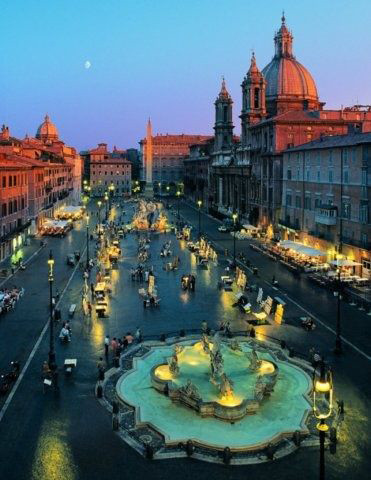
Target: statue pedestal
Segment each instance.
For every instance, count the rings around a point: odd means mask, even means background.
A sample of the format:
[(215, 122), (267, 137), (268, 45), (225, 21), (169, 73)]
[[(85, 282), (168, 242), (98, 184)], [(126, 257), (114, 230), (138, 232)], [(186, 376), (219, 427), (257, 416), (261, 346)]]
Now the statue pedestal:
[(145, 189), (144, 192), (144, 196), (146, 199), (150, 199), (150, 200), (154, 198), (154, 194), (153, 185), (152, 183), (146, 183)]

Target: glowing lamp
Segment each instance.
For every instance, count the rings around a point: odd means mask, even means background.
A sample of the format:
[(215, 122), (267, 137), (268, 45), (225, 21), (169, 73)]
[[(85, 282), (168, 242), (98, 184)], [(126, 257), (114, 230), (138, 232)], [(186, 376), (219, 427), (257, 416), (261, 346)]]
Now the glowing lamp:
[(203, 201), (199, 200), (197, 202), (198, 207), (200, 208), (202, 204), (202, 202)]
[(320, 430), (324, 428), (324, 420), (330, 416), (332, 412), (333, 404), (333, 393), (332, 376), (329, 370), (326, 372), (325, 363), (321, 361), (319, 375), (317, 371), (314, 372), (313, 405), (313, 412), (316, 418), (320, 420), (320, 428), (317, 426)]

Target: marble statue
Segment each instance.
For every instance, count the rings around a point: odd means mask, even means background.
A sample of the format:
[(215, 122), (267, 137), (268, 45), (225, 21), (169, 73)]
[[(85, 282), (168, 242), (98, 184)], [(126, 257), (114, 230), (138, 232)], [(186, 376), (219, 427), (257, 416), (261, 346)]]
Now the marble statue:
[(176, 356), (182, 352), (184, 348), (184, 347), (178, 344), (175, 344), (174, 347), (174, 353)]
[(230, 343), (230, 348), (234, 351), (242, 351), (242, 349), (239, 343), (235, 337)]
[(257, 353), (254, 347), (253, 347), (251, 352), (248, 356), (250, 360), (250, 364), (248, 368), (253, 371), (257, 371), (261, 364), (261, 360), (259, 360)]
[(210, 346), (209, 339), (206, 333), (203, 333), (201, 338), (201, 342), (203, 349), (204, 352), (208, 354), (211, 352)]
[(201, 396), (197, 387), (188, 378), (186, 385), (183, 386), (178, 389), (179, 392), (189, 398), (196, 400), (201, 400)]
[(233, 395), (233, 384), (232, 380), (229, 379), (225, 373), (221, 375), (219, 387), (221, 397), (228, 397)]
[(177, 355), (175, 354), (169, 359), (168, 360), (169, 370), (173, 376), (177, 376), (179, 373), (179, 369)]

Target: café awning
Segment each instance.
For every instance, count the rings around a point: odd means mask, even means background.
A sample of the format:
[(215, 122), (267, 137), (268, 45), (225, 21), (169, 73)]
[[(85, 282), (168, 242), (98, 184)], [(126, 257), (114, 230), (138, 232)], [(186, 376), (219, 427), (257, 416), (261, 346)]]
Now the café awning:
[(332, 266), (333, 265), (339, 267), (346, 267), (361, 266), (361, 264), (352, 260), (344, 259), (338, 259), (330, 262)]
[(297, 242), (286, 240), (280, 242), (280, 246), (284, 248), (290, 249), (295, 251), (298, 253), (310, 256), (327, 256), (326, 252), (324, 252), (318, 249), (311, 247), (305, 245)]

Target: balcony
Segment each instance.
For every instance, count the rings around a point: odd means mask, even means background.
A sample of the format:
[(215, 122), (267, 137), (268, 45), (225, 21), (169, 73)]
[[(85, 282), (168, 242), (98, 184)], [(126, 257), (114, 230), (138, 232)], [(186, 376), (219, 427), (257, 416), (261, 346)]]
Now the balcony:
[(315, 222), (319, 224), (330, 226), (333, 226), (337, 224), (337, 207), (333, 206), (325, 206), (318, 208), (315, 213)]

